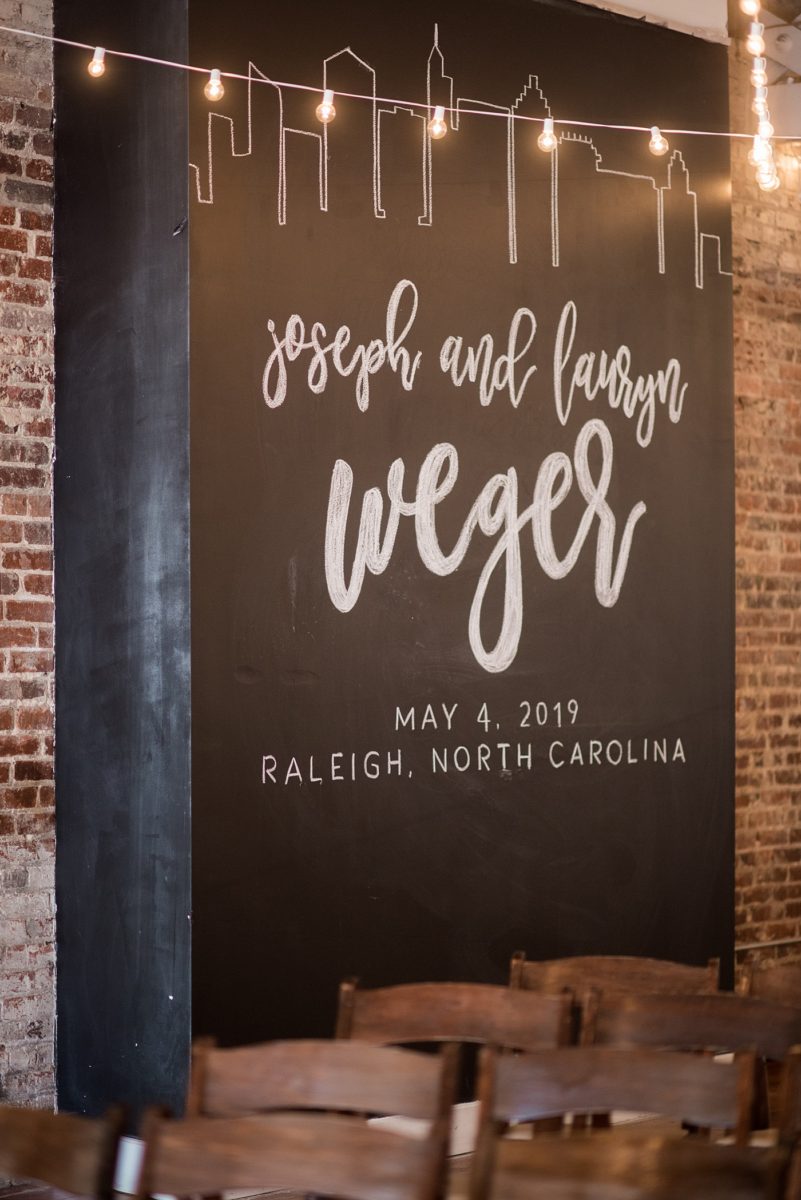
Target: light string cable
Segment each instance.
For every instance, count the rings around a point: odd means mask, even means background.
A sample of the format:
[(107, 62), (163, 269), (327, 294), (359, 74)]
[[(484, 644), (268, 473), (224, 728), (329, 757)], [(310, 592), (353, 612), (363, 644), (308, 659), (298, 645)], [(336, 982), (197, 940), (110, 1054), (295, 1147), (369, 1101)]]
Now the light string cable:
[[(266, 78), (229, 71), (222, 71), (125, 51), (103, 48), (103, 56), (120, 58), (218, 78), (259, 84), (320, 95), (321, 89), (316, 86)], [(450, 114), (479, 116), (526, 122), (544, 126), (549, 119), (558, 127), (601, 129), (613, 131), (653, 134), (655, 126), (556, 118), (546, 118), (520, 113), (477, 108), (438, 106)], [(91, 44), (0, 24), (0, 32), (93, 52), (101, 48)], [(431, 112), (431, 106), (424, 102), (378, 96), (371, 94), (341, 91), (336, 93), (339, 97), (378, 104), (403, 105), (426, 112)], [(663, 128), (660, 133), (680, 136), (713, 137), (753, 141), (753, 134), (728, 131), (673, 128)], [(800, 134), (776, 136), (776, 141), (800, 141)]]

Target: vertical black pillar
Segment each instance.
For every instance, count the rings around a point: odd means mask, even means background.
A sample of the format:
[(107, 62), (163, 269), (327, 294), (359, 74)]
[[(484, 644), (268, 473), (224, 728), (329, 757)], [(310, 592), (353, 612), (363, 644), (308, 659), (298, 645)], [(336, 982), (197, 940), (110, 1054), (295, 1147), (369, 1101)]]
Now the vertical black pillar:
[[(55, 492), (57, 667), (57, 741), (58, 1073), (60, 1106), (90, 1114), (119, 1099), (134, 1107), (160, 1100), (180, 1110), (187, 1074), (190, 1029), (189, 692), (188, 307), (186, 75), (181, 71), (107, 55), (105, 76), (94, 81), (87, 73), (88, 52), (58, 46), (56, 56), (57, 454)], [(56, 0), (57, 36), (179, 62), (187, 61), (187, 0)]]

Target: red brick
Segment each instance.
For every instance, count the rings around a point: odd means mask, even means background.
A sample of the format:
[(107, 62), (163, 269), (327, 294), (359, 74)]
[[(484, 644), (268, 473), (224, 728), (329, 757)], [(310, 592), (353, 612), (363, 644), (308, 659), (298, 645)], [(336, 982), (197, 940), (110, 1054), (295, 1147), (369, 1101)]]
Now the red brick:
[(47, 550), (22, 548), (24, 549), (13, 549), (5, 551), (2, 556), (2, 562), (4, 567), (11, 570), (52, 571), (53, 559), (52, 552)]
[(26, 253), (28, 248), (28, 238), (26, 233), (18, 230), (2, 228), (0, 231), (0, 249), (15, 251), (22, 253)]
[(52, 596), (53, 592), (53, 578), (51, 573), (29, 573), (23, 576), (23, 587), (25, 592), (29, 594), (48, 596)]
[(12, 673), (48, 673), (53, 671), (53, 655), (47, 651), (33, 650), (23, 650), (19, 651), (11, 651), (9, 655), (9, 668)]
[(17, 104), (16, 121), (21, 126), (33, 129), (46, 130), (50, 128), (52, 117), (52, 113), (49, 108), (37, 107), (21, 102)]
[(23, 229), (48, 231), (52, 229), (53, 225), (53, 220), (52, 213), (33, 210), (22, 209), (20, 212), (20, 224)]
[(38, 737), (13, 735), (9, 736), (0, 734), (0, 757), (7, 758), (16, 758), (21, 755), (30, 756), (35, 755), (39, 749)]
[(31, 729), (43, 731), (49, 731), (53, 725), (53, 711), (48, 707), (37, 706), (28, 708), (19, 708), (17, 716), (17, 722), (20, 729)]
[(25, 760), (17, 759), (14, 764), (14, 779), (21, 781), (35, 781), (51, 779), (53, 775), (53, 764), (51, 759)]
[(11, 621), (52, 622), (53, 618), (53, 602), (29, 600), (22, 601), (8, 600), (6, 604), (6, 618)]
[(48, 281), (52, 280), (52, 266), (50, 262), (43, 259), (22, 259), (19, 267), (18, 274), (20, 278), (36, 279)]
[(39, 181), (51, 183), (53, 179), (53, 166), (51, 162), (41, 159), (33, 159), (27, 163), (25, 173), (27, 177)]

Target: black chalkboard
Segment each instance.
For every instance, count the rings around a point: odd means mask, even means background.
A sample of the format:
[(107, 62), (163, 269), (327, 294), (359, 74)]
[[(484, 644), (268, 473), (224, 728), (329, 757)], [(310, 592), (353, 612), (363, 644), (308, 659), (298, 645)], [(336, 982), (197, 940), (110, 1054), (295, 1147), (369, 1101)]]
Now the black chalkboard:
[[(189, 645), (188, 238), (186, 234), (186, 79), (182, 73), (110, 57), (103, 80), (87, 76), (87, 53), (59, 46), (56, 53), (56, 369), (58, 377), (55, 482), (55, 541), (57, 616), (56, 777), (57, 781), (58, 1089), (61, 1109), (97, 1114), (113, 1103), (126, 1103), (134, 1126), (141, 1106), (163, 1102), (180, 1111), (187, 1081), (190, 1037)], [(187, 0), (130, 0), (115, 6), (95, 0), (60, 0), (55, 11), (56, 36), (183, 62), (187, 54)]]
[[(727, 129), (726, 49), (577, 5), (524, 1), (301, 4), (282, 10), (250, 0), (192, 0), (191, 60), (254, 78), (226, 83), (226, 97), (212, 109), (194, 82), (190, 102), (193, 715), (194, 1029), (230, 1041), (332, 1032), (337, 980), (353, 972), (372, 985), (415, 979), (504, 980), (513, 949), (537, 958), (589, 952), (648, 954), (697, 963), (732, 951), (732, 554), (731, 263), (725, 139), (672, 136), (666, 157), (650, 155), (647, 134), (559, 125), (556, 155), (537, 149), (539, 127), (514, 115), (675, 128)], [(413, 101), (457, 108), (449, 134), (433, 144)], [(313, 114), (320, 97), (282, 84), (335, 89), (337, 117), (325, 131)]]

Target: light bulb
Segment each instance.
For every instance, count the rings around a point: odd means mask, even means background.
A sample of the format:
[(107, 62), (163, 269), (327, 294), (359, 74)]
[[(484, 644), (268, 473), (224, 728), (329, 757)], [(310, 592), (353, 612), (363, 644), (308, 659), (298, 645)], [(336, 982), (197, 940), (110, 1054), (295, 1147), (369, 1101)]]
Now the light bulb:
[(760, 11), (760, 5), (759, 0), (740, 0), (740, 9), (746, 16), (757, 17)]
[(668, 152), (669, 148), (669, 144), (667, 140), (657, 126), (651, 128), (651, 136), (649, 144), (649, 150), (656, 156), (662, 156)]
[(775, 172), (762, 174), (760, 171), (757, 175), (757, 182), (760, 189), (767, 192), (771, 192), (776, 190), (781, 186), (781, 182), (777, 173)]
[(317, 106), (315, 111), (318, 119), (321, 123), (326, 124), (330, 123), (336, 116), (336, 109), (334, 103), (334, 92), (330, 89), (325, 89), (321, 103)]
[(769, 142), (757, 135), (754, 139), (752, 148), (749, 152), (748, 159), (752, 165), (757, 165), (762, 163), (769, 162), (772, 158), (772, 149)]
[(761, 56), (754, 59), (753, 68), (750, 77), (751, 84), (755, 87), (761, 87), (767, 85), (767, 74), (766, 70), (767, 64), (767, 60)]
[(765, 42), (763, 37), (764, 25), (758, 22), (752, 22), (746, 44), (746, 49), (748, 53), (756, 57), (765, 55)]
[(752, 111), (761, 119), (767, 119), (769, 115), (769, 109), (766, 101), (758, 98), (755, 98), (751, 106)]
[(445, 111), (444, 106), (435, 106), (434, 114), (428, 125), (429, 134), (432, 139), (438, 140), (444, 137), (448, 131), (448, 126), (445, 117)]
[(764, 140), (768, 140), (773, 137), (775, 131), (771, 122), (767, 119), (759, 120), (758, 127), (758, 136)]
[(540, 149), (546, 152), (552, 152), (557, 146), (557, 138), (554, 131), (554, 119), (549, 117), (544, 120), (543, 129), (537, 140), (538, 145)]
[(101, 77), (105, 72), (105, 49), (101, 47), (96, 47), (92, 58), (87, 68), (88, 72), (92, 77), (97, 78)]
[(211, 71), (209, 79), (204, 88), (204, 93), (207, 99), (211, 101), (216, 101), (221, 99), (224, 95), (225, 90), (221, 78), (221, 71), (215, 68)]

